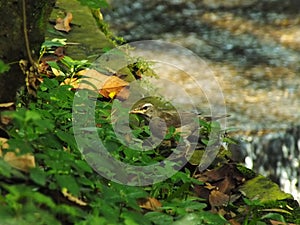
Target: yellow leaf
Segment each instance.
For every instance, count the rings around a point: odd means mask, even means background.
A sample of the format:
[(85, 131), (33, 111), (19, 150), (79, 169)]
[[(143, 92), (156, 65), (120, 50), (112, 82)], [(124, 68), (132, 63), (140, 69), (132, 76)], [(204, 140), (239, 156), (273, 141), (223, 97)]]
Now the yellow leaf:
[(62, 188), (62, 190), (61, 191), (64, 196), (65, 197), (70, 201), (71, 201), (81, 206), (86, 206), (87, 204), (87, 203), (74, 196), (69, 193), (68, 192), (67, 188)]
[(117, 93), (118, 92), (112, 91), (114, 92), (110, 92), (108, 96), (112, 99), (114, 98)]
[(0, 108), (3, 108), (1, 107), (6, 108), (10, 107), (14, 105), (14, 102), (10, 102), (6, 103), (0, 103)]

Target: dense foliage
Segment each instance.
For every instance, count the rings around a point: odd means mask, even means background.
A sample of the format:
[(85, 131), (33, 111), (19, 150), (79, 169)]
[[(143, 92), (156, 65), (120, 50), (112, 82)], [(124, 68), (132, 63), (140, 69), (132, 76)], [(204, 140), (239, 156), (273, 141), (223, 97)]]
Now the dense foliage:
[[(89, 66), (87, 60), (78, 61), (64, 55), (58, 61), (48, 61), (46, 70), (51, 71), (51, 75), (45, 73), (38, 78), (42, 80), (35, 91), (35, 96), (28, 94), (26, 90), (20, 91), (14, 110), (9, 111), (1, 114), (1, 118), (6, 118), (10, 121), (5, 124), (5, 131), (9, 137), (1, 139), (0, 178), (0, 224), (11, 225), (43, 224), (110, 225), (161, 225), (230, 224), (268, 224), (272, 220), (279, 221), (283, 224), (287, 222), (300, 223), (299, 210), (295, 205), (282, 201), (263, 202), (255, 196), (250, 199), (239, 193), (238, 198), (243, 200), (236, 202), (230, 199), (221, 200), (221, 204), (211, 201), (221, 199), (225, 194), (213, 199), (200, 198), (195, 189), (201, 187), (217, 189), (193, 176), (196, 171), (193, 165), (182, 169), (165, 181), (144, 187), (135, 187), (118, 184), (104, 178), (97, 173), (86, 161), (75, 140), (73, 128), (73, 106), (75, 91), (72, 81), (80, 77), (79, 72)], [(112, 99), (106, 99), (100, 96), (96, 100), (95, 119), (95, 124), (99, 137), (112, 156), (124, 162), (139, 165), (148, 165), (164, 159), (165, 149), (172, 150), (172, 146), (164, 145), (150, 151), (140, 152), (125, 146), (119, 141), (114, 132), (111, 120)], [(66, 43), (62, 40), (44, 42), (40, 55), (51, 52), (53, 48), (61, 47)], [(149, 126), (133, 126), (132, 132), (137, 139), (147, 137), (149, 133)], [(206, 123), (202, 121), (202, 134), (219, 127), (217, 123)], [(91, 1), (82, 1), (92, 8), (98, 8), (106, 5), (104, 1)], [(166, 141), (175, 141), (180, 138), (170, 128), (170, 133), (165, 137)], [(220, 160), (213, 165), (222, 169), (222, 163), (229, 161), (225, 156), (224, 161)], [(0, 72), (9, 69), (0, 60)], [(211, 144), (203, 137), (200, 143), (205, 146)], [(16, 155), (9, 160), (5, 158), (11, 151)], [(29, 166), (28, 161), (34, 157), (34, 166)], [(128, 113), (128, 109), (124, 109), (123, 113)], [(140, 118), (131, 118), (140, 122)], [(250, 173), (244, 167), (244, 173)], [(224, 143), (230, 139), (224, 138)], [(122, 174), (122, 167), (118, 173)], [(84, 120), (91, 119), (83, 117)]]
[[(225, 222), (221, 217), (202, 211), (207, 206), (195, 197), (187, 196), (189, 186), (196, 181), (191, 178), (188, 172), (180, 172), (166, 182), (153, 185), (152, 187), (141, 188), (125, 186), (107, 181), (94, 172), (86, 162), (77, 148), (72, 129), (72, 101), (74, 94), (69, 85), (60, 85), (56, 79), (44, 79), (38, 91), (36, 101), (30, 102), (26, 108), (20, 101), (19, 106), (10, 116), (14, 119), (9, 129), (10, 138), (8, 142), (9, 148), (4, 151), (19, 149), (19, 154), (32, 153), (35, 157), (37, 167), (31, 169), (29, 173), (22, 173), (13, 168), (6, 162), (2, 160), (0, 165), (1, 177), (1, 217), (5, 224), (61, 224), (151, 224), (151, 220), (158, 224), (167, 224), (177, 220), (182, 219), (189, 215), (196, 219), (202, 217), (206, 220)], [(149, 197), (164, 197), (166, 201), (172, 194), (174, 199), (166, 202), (162, 211), (145, 213), (139, 206), (138, 202)], [(113, 136), (110, 123), (101, 119), (103, 135), (117, 151), (123, 151), (125, 159), (129, 160), (135, 158), (130, 151), (126, 151)], [(102, 102), (97, 109), (108, 116), (110, 103)], [(187, 184), (181, 194), (176, 193), (182, 184)], [(146, 157), (140, 159), (148, 162), (150, 158)]]

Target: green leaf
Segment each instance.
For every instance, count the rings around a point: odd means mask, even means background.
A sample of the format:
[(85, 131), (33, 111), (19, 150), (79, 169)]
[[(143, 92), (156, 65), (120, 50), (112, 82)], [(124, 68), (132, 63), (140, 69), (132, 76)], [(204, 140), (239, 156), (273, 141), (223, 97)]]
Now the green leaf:
[(57, 182), (61, 188), (65, 188), (74, 195), (78, 195), (80, 190), (80, 189), (74, 177), (71, 176), (73, 175), (55, 175)]
[(30, 178), (36, 183), (42, 186), (45, 186), (47, 178), (47, 176), (46, 172), (38, 168), (34, 168), (30, 170)]
[(99, 225), (105, 225), (110, 224), (108, 225), (113, 225), (113, 224), (109, 218), (105, 218), (101, 216), (92, 215), (88, 215), (88, 217), (83, 220), (85, 221), (81, 221), (78, 223), (75, 224), (78, 225), (94, 225), (92, 224)]
[(6, 162), (1, 158), (0, 159), (0, 176), (3, 176), (9, 178), (11, 177), (11, 173), (12, 167)]
[(74, 207), (67, 205), (57, 205), (57, 208), (56, 206), (55, 211), (59, 214), (63, 213), (62, 212), (66, 215), (76, 217), (74, 218), (78, 217), (76, 218), (82, 218), (84, 216), (84, 212), (80, 209), (76, 207)]
[(186, 214), (178, 220), (171, 225), (193, 225), (198, 224), (217, 225), (215, 224), (222, 225), (227, 225), (231, 224), (224, 219), (224, 218), (217, 214), (212, 213), (210, 212), (202, 211), (202, 212), (195, 214), (197, 213), (190, 213)]
[(0, 58), (0, 74), (5, 72), (9, 71), (10, 67), (7, 63), (6, 65)]
[(65, 46), (67, 44), (66, 41), (68, 39), (59, 39), (55, 38), (57, 39), (53, 39), (50, 41), (45, 41), (42, 45), (41, 47), (44, 48), (59, 47)]
[(75, 160), (74, 164), (73, 165), (77, 170), (84, 173), (85, 172), (92, 173), (93, 171), (90, 165), (86, 163), (88, 162), (80, 160)]
[(58, 86), (59, 84), (57, 80), (53, 79), (50, 79), (46, 78), (43, 80), (43, 84), (42, 82), (40, 86), (42, 91), (43, 90), (45, 91), (49, 89), (50, 89), (50, 90)]
[(101, 8), (105, 8), (108, 7), (108, 3), (104, 0), (78, 0), (82, 5), (87, 6), (90, 8), (97, 9)]
[(32, 111), (28, 110), (27, 112), (26, 110), (25, 117), (25, 122), (27, 122), (31, 120), (36, 121), (34, 120), (39, 120), (41, 119), (41, 115), (37, 112), (36, 111)]
[(52, 209), (56, 207), (56, 206), (52, 199), (49, 197), (41, 193), (32, 191), (28, 191), (27, 196), (29, 198), (33, 198), (34, 201), (38, 203), (46, 205), (51, 208), (52, 208)]
[[(95, 198), (94, 197), (93, 202), (90, 203), (91, 207), (94, 208), (95, 211), (99, 211), (104, 217), (105, 218), (109, 218), (110, 224), (118, 224), (117, 222), (119, 219), (119, 214), (120, 212), (118, 206), (114, 205), (115, 202), (105, 201), (103, 199), (99, 198)], [(104, 191), (105, 195), (110, 195), (110, 193), (105, 192)], [(103, 207), (104, 206), (106, 207)]]
[(283, 216), (277, 213), (269, 213), (265, 215), (260, 219), (271, 219), (282, 222), (282, 223), (286, 223), (286, 222)]
[(49, 65), (51, 67), (58, 70), (62, 70), (61, 69), (58, 64), (54, 61), (47, 61), (47, 62)]
[(151, 225), (151, 222), (147, 219), (141, 214), (136, 212), (130, 211), (125, 211), (121, 214), (121, 218), (125, 219), (124, 220), (124, 224), (127, 225)]
[(74, 148), (76, 148), (76, 142), (74, 137), (75, 136), (67, 132), (61, 130), (57, 130), (56, 135), (57, 133), (58, 138), (65, 142), (66, 143), (70, 146)]
[(169, 215), (159, 212), (150, 212), (145, 214), (145, 218), (146, 218), (154, 223), (154, 224), (159, 225), (169, 225), (173, 223), (173, 217)]

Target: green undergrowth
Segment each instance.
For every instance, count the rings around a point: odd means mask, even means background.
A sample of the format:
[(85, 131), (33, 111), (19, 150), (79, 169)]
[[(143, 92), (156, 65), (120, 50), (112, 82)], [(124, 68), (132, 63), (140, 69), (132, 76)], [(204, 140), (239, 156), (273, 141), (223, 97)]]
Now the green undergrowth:
[[(73, 106), (76, 90), (72, 85), (62, 84), (65, 79), (79, 78), (78, 72), (91, 64), (86, 60), (75, 60), (66, 56), (59, 62), (49, 62), (50, 67), (59, 73), (52, 77), (41, 75), (43, 81), (39, 86), (34, 97), (29, 95), (25, 90), (21, 91), (15, 104), (15, 110), (0, 114), (11, 120), (5, 128), (9, 138), (5, 144), (2, 139), (2, 156), (12, 151), (18, 156), (23, 156), (27, 154), (34, 156), (35, 166), (27, 170), (16, 169), (12, 162), (0, 158), (0, 225), (53, 225), (57, 224), (68, 225), (187, 225), (209, 224), (213, 225), (238, 224), (250, 225), (259, 224), (270, 224), (271, 220), (278, 221), (282, 224), (294, 223), (300, 225), (299, 208), (287, 195), (279, 199), (275, 197), (269, 202), (263, 191), (256, 193), (254, 184), (248, 183), (253, 189), (251, 193), (247, 191), (249, 187), (237, 191), (240, 201), (234, 202), (229, 200), (223, 205), (212, 206), (212, 202), (198, 196), (195, 191), (196, 187), (208, 185), (194, 177), (196, 165), (199, 159), (193, 157), (193, 164), (180, 169), (173, 175), (161, 182), (142, 187), (123, 185), (103, 177), (97, 173), (97, 166), (89, 164), (86, 159), (88, 153), (93, 153), (94, 149), (80, 149), (77, 144), (74, 133), (74, 127)], [(170, 129), (169, 133), (165, 138), (166, 144), (148, 151), (137, 151), (121, 142), (116, 135), (112, 125), (113, 119), (112, 105), (115, 100), (102, 98), (99, 94), (95, 99), (95, 115), (83, 114), (82, 120), (91, 121), (95, 125), (84, 131), (88, 132), (96, 130), (99, 138), (108, 152), (116, 159), (128, 164), (143, 166), (160, 162), (165, 159), (163, 148), (173, 149), (172, 142), (180, 141), (180, 136), (176, 136), (174, 129)], [(148, 125), (136, 126), (136, 120), (141, 123), (140, 118), (133, 117), (132, 137), (137, 141), (151, 136)], [(203, 134), (220, 127), (217, 122), (212, 124), (201, 121)], [(46, 42), (42, 47), (41, 54), (49, 53), (50, 48), (64, 45), (63, 42), (58, 43)], [(120, 177), (124, 172), (122, 166), (113, 172), (110, 177)], [(115, 166), (100, 159), (96, 157), (95, 162), (102, 162), (101, 166), (109, 168)], [(214, 144), (202, 137), (201, 146)], [(227, 160), (225, 155), (224, 160), (220, 160), (214, 165), (218, 167)], [(250, 171), (239, 165), (240, 170), (249, 175)], [(131, 179), (138, 179), (137, 172), (133, 171)], [(165, 166), (163, 170), (173, 172), (174, 168)], [(128, 109), (119, 112), (124, 116), (128, 115)], [(229, 142), (229, 137), (222, 137), (224, 142)], [(6, 70), (5, 65), (0, 65), (0, 70)], [(276, 188), (270, 183), (268, 187)], [(126, 140), (126, 129), (123, 134)], [(259, 189), (265, 188), (260, 184)], [(255, 177), (251, 172), (251, 178)]]
[[(159, 225), (178, 224), (194, 225), (199, 224), (230, 224), (227, 220), (217, 212), (212, 213), (208, 204), (205, 200), (197, 197), (193, 191), (193, 186), (204, 184), (191, 176), (193, 172), (186, 168), (179, 171), (165, 181), (144, 187), (133, 187), (115, 183), (100, 176), (86, 161), (74, 138), (72, 123), (72, 109), (75, 92), (71, 85), (60, 85), (61, 77), (51, 78), (44, 78), (38, 89), (36, 98), (31, 98), (25, 93), (20, 94), (15, 111), (5, 113), (3, 114), (13, 119), (6, 129), (9, 134), (8, 148), (3, 149), (3, 154), (18, 149), (17, 154), (21, 155), (29, 153), (35, 157), (36, 167), (31, 169), (27, 172), (21, 172), (2, 159), (0, 161), (0, 210), (1, 224), (85, 224), (146, 225), (155, 224)], [(95, 107), (95, 124), (99, 136), (107, 150), (116, 158), (124, 162), (139, 165), (148, 165), (163, 159), (158, 149), (141, 153), (123, 145), (118, 139), (114, 133), (111, 121), (111, 114), (112, 102), (97, 97)], [(263, 196), (255, 195), (255, 188), (253, 193), (249, 194), (249, 198), (244, 198), (244, 204), (228, 204), (226, 210), (241, 214), (236, 216), (244, 224), (266, 224), (272, 219), (283, 222), (295, 222), (300, 220), (294, 214), (298, 209), (286, 202), (272, 200), (272, 206)], [(135, 127), (134, 132), (137, 138), (147, 133), (146, 127)], [(150, 198), (160, 202), (156, 205), (153, 201), (151, 208), (144, 208), (142, 203)], [(73, 73), (65, 73), (69, 76), (73, 76)], [(118, 172), (122, 175), (122, 167)], [(128, 113), (127, 109), (122, 113)], [(74, 68), (70, 66), (66, 68)]]
[[(18, 102), (16, 111), (7, 114), (14, 120), (7, 128), (10, 138), (8, 142), (9, 148), (2, 151), (12, 151), (19, 149), (18, 154), (32, 153), (35, 157), (36, 167), (31, 169), (28, 174), (15, 169), (7, 162), (0, 160), (0, 186), (1, 190), (0, 205), (0, 215), (2, 224), (129, 224), (172, 224), (176, 221), (185, 220), (188, 215), (208, 222), (204, 224), (212, 224), (217, 221), (226, 225), (226, 220), (217, 214), (211, 214), (203, 210), (207, 205), (198, 199), (189, 194), (189, 188), (198, 181), (190, 177), (189, 171), (179, 172), (164, 182), (145, 187), (132, 187), (115, 183), (105, 179), (98, 175), (85, 160), (78, 148), (73, 134), (72, 121), (72, 108), (74, 93), (69, 85), (60, 85), (56, 79), (45, 78), (37, 93), (37, 99), (28, 103), (26, 108), (22, 103)], [(150, 158), (148, 153), (139, 157), (132, 151), (124, 147), (115, 137), (109, 119), (111, 103), (99, 101), (96, 112), (100, 119), (95, 122), (101, 124), (99, 135), (109, 150), (117, 157), (121, 157), (126, 162), (138, 162), (147, 164), (156, 161), (153, 151)], [(154, 212), (146, 212), (138, 205), (139, 199), (146, 199), (150, 197), (157, 198), (164, 202), (162, 210)]]

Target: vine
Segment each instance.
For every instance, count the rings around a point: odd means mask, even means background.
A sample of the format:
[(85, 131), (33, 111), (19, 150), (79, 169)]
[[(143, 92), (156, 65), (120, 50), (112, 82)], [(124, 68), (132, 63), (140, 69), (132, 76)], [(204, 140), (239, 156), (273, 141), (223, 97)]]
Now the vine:
[(33, 67), (34, 65), (35, 67), (35, 61), (33, 59), (31, 54), (29, 41), (27, 29), (27, 24), (26, 7), (26, 1), (24, 0), (22, 0), (22, 6), (23, 22), (23, 29), (25, 41), (26, 50), (28, 57), (29, 61)]

